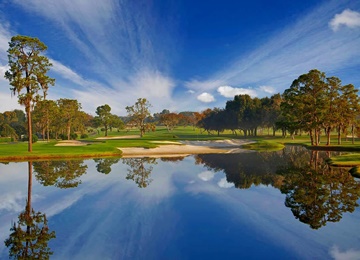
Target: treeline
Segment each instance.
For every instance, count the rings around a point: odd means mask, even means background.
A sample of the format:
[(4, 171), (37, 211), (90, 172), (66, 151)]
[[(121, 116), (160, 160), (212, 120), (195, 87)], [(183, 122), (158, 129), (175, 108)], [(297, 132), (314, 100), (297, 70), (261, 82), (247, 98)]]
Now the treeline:
[(293, 138), (295, 134), (303, 132), (308, 133), (311, 141), (311, 145), (319, 145), (321, 133), (326, 133), (326, 144), (330, 146), (330, 135), (333, 131), (337, 132), (338, 144), (341, 144), (341, 135), (351, 133), (354, 141), (355, 131), (360, 132), (359, 115), (360, 109), (358, 91), (352, 84), (342, 85), (340, 79), (336, 77), (326, 77), (325, 73), (317, 70), (311, 70), (307, 74), (303, 74), (293, 81), (290, 88), (286, 89), (282, 95), (278, 94), (269, 97), (261, 98), (252, 98), (248, 95), (236, 95), (233, 100), (227, 101), (224, 109), (216, 108), (204, 111), (205, 117), (200, 120), (198, 124), (208, 132), (215, 131), (219, 134), (225, 130), (231, 130), (235, 135), (237, 131), (242, 131), (245, 136), (256, 136), (259, 128), (272, 128), (274, 136), (276, 130), (281, 130), (284, 137), (288, 132)]

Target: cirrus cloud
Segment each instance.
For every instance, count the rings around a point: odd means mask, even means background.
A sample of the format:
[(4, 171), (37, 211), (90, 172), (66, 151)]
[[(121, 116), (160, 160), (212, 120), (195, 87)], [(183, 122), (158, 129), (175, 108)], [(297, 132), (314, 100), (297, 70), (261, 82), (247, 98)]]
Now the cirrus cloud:
[(355, 11), (349, 10), (351, 9), (347, 9), (342, 12), (343, 13), (337, 14), (335, 15), (333, 19), (329, 22), (329, 25), (333, 31), (337, 31), (339, 28), (339, 27), (343, 25), (348, 27), (351, 28), (360, 27), (360, 13)]
[(276, 89), (270, 86), (260, 86), (259, 89), (264, 92), (271, 94), (273, 94), (277, 91), (274, 90)]

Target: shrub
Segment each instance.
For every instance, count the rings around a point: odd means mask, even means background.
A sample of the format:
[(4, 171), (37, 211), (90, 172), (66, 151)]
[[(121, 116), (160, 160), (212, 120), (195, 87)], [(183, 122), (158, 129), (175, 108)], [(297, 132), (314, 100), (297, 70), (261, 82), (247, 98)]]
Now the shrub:
[(81, 139), (89, 138), (88, 137), (88, 135), (86, 134), (81, 134)]
[[(37, 135), (33, 134), (32, 137), (32, 143), (36, 143), (38, 140), (38, 139)], [(22, 141), (28, 141), (28, 139), (29, 141), (28, 136), (24, 136), (22, 139)]]

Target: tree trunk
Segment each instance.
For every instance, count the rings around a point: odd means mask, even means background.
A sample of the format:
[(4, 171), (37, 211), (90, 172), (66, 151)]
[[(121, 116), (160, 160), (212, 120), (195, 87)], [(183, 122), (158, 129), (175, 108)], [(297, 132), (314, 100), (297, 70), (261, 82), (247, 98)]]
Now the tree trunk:
[(49, 132), (50, 132), (49, 127), (49, 120), (47, 120), (47, 141), (49, 142), (50, 141)]
[(352, 144), (354, 144), (354, 124), (352, 124), (352, 130), (351, 128), (352, 136)]
[(69, 141), (70, 139), (70, 132), (71, 126), (69, 123), (67, 126), (67, 137)]
[(341, 143), (341, 128), (339, 125), (338, 130), (338, 145), (342, 144)]
[(318, 135), (319, 133), (317, 129), (315, 129), (314, 132), (315, 142), (315, 146), (319, 145), (318, 144)]
[(314, 145), (314, 139), (313, 132), (311, 129), (309, 132), (310, 135), (311, 145)]
[(28, 151), (31, 152), (32, 152), (32, 123), (31, 112), (30, 103), (26, 108), (27, 117), (28, 121)]
[(327, 127), (325, 131), (326, 131), (327, 139), (327, 144), (325, 145), (330, 145), (331, 141), (330, 135), (331, 131), (331, 127)]

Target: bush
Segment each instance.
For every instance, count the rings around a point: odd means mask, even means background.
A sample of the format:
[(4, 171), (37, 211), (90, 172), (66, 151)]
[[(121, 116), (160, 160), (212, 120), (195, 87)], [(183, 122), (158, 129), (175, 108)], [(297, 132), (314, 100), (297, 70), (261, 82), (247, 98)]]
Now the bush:
[(76, 140), (78, 137), (79, 136), (75, 133), (71, 133), (70, 136), (71, 141), (72, 140)]
[(81, 134), (81, 139), (89, 138), (88, 137), (88, 135), (86, 134)]
[[(38, 139), (37, 135), (33, 134), (32, 137), (32, 143), (36, 143), (38, 140)], [(29, 141), (28, 136), (24, 136), (22, 139), (22, 141), (28, 141), (28, 139)]]
[(58, 137), (62, 140), (67, 140), (67, 136), (63, 134), (59, 134), (59, 136)]

